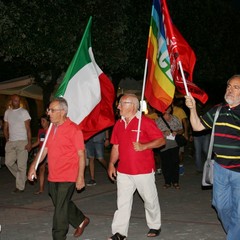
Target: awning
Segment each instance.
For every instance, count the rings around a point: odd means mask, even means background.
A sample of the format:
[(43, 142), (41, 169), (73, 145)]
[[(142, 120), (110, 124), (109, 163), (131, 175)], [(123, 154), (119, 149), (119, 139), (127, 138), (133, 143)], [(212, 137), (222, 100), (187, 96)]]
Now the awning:
[(10, 95), (17, 94), (21, 96), (22, 96), (39, 100), (42, 100), (42, 88), (36, 85), (32, 76), (25, 76), (23, 77), (14, 79), (2, 82), (0, 82), (0, 94)]

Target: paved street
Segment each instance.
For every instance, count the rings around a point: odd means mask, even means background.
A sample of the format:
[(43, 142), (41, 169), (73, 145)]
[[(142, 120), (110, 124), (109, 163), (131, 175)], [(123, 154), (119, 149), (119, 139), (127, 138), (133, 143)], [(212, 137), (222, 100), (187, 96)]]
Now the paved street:
[[(185, 175), (180, 177), (181, 190), (169, 189), (163, 189), (163, 175), (157, 175), (156, 177), (162, 214), (162, 230), (160, 237), (152, 239), (171, 240), (224, 240), (226, 236), (223, 230), (214, 210), (211, 206), (211, 190), (201, 190), (201, 175), (196, 173), (193, 160), (187, 152), (185, 162)], [(51, 240), (51, 231), (53, 208), (52, 203), (46, 191), (40, 195), (33, 195), (38, 187), (37, 182), (33, 185), (27, 184), (26, 188), (24, 193), (11, 194), (12, 190), (15, 188), (14, 179), (9, 172), (6, 167), (1, 167), (0, 172), (0, 222), (2, 230), (0, 234), (0, 240)], [(106, 240), (108, 236), (111, 236), (111, 223), (114, 212), (116, 208), (116, 185), (111, 183), (108, 178), (104, 169), (96, 161), (96, 186), (88, 187), (81, 193), (75, 193), (73, 199), (83, 212), (90, 218), (91, 222), (80, 239), (91, 240)], [(148, 229), (146, 223), (142, 201), (136, 192), (134, 199), (130, 226), (128, 240), (150, 240), (146, 236)], [(70, 226), (67, 240), (77, 239), (73, 237), (74, 229)], [(86, 170), (86, 183), (89, 179), (89, 174)]]

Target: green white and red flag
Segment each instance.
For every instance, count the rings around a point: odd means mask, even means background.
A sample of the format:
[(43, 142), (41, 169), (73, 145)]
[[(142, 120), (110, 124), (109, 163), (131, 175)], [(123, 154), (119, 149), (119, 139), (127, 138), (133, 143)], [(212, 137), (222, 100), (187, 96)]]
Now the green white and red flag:
[(83, 132), (84, 138), (86, 140), (100, 131), (104, 129), (112, 126), (115, 122), (113, 107), (115, 97), (115, 93), (113, 85), (110, 79), (104, 74), (95, 61), (91, 45), (91, 34), (92, 16), (90, 18), (78, 49), (73, 58), (71, 63), (68, 68), (63, 80), (55, 95), (64, 97), (68, 103), (68, 117), (74, 122), (79, 125)]

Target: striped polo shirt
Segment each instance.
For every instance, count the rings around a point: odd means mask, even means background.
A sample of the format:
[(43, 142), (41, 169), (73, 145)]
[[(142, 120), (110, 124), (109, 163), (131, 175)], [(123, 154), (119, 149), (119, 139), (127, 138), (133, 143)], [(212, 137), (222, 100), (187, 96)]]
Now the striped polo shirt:
[[(213, 151), (215, 155), (214, 157), (215, 161), (223, 167), (235, 171), (240, 172), (240, 105), (239, 105), (231, 109), (227, 103), (223, 104), (223, 105), (218, 118), (216, 122), (215, 128), (214, 139)], [(214, 118), (218, 105), (216, 105), (200, 118), (203, 125), (207, 128), (212, 128)]]

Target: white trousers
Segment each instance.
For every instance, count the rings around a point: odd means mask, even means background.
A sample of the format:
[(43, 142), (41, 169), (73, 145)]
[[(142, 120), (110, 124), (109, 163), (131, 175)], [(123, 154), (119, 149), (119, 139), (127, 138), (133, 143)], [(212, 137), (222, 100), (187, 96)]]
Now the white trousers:
[(137, 190), (144, 202), (145, 213), (146, 217), (146, 221), (149, 229), (161, 229), (161, 215), (160, 206), (158, 198), (158, 193), (156, 187), (155, 180), (155, 176), (154, 172), (148, 174), (132, 175), (123, 174), (118, 172), (117, 175), (117, 209), (114, 215), (112, 225), (112, 234), (119, 233), (125, 236), (129, 235), (128, 234), (129, 222), (130, 221), (133, 199), (134, 192)]
[(5, 164), (16, 179), (16, 187), (20, 190), (24, 190), (25, 188), (25, 184), (27, 179), (26, 175), (28, 156), (28, 152), (25, 148), (28, 142), (24, 140), (21, 140), (17, 141), (9, 141), (6, 143), (5, 150)]

